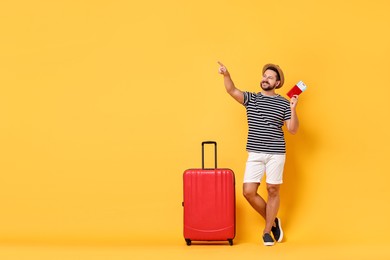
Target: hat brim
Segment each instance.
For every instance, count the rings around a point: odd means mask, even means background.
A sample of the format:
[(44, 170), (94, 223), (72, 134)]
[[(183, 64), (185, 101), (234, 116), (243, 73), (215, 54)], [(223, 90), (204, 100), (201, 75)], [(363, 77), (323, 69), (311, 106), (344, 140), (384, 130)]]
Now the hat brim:
[(284, 76), (283, 72), (279, 66), (274, 64), (269, 63), (269, 64), (264, 65), (263, 70), (263, 75), (264, 73), (267, 69), (271, 68), (277, 71), (278, 71), (279, 76), (280, 80), (280, 84), (275, 88), (278, 89), (282, 87), (284, 83)]

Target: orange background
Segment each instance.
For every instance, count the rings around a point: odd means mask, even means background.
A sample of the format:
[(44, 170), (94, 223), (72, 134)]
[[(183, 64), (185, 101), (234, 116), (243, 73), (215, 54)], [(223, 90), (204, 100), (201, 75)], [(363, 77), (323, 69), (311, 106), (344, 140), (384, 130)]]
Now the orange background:
[(369, 244), (389, 244), (389, 189), (388, 158), (390, 143), (388, 137), (389, 89), (386, 77), (389, 71), (390, 45), (388, 31), (390, 4), (386, 1), (272, 1), (132, 1), (18, 1), (0, 2), (0, 208), (0, 243), (131, 244), (165, 243), (184, 244), (182, 233), (182, 172), (188, 168), (200, 167), (200, 143), (204, 140), (217, 140), (219, 148), (219, 166), (233, 169), (236, 173), (237, 205), (237, 242), (258, 243), (263, 222), (242, 197), (241, 190), (245, 161), (246, 123), (245, 110), (225, 92), (221, 76), (217, 74), (219, 60), (228, 67), (237, 86), (243, 90), (258, 91), (262, 65), (269, 62), (280, 64), (286, 76), (285, 86), (278, 92), (283, 95), (300, 79), (309, 87), (301, 96), (298, 107), (301, 128), (296, 136), (286, 135), (288, 151), (280, 212), (285, 228), (286, 242), (307, 241), (322, 243)]

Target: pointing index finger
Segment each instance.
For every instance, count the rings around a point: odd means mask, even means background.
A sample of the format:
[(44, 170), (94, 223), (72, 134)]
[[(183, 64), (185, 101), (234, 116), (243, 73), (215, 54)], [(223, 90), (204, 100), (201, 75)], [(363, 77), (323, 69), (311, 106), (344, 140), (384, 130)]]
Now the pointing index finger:
[(219, 60), (218, 63), (220, 66), (224, 66)]

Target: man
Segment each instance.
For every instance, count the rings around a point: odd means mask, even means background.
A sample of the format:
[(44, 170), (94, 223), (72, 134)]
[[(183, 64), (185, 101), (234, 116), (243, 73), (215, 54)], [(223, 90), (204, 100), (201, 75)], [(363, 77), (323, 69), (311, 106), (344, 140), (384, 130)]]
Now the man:
[[(260, 84), (261, 92), (257, 93), (244, 92), (235, 87), (228, 70), (222, 63), (218, 62), (219, 66), (219, 73), (223, 75), (226, 91), (237, 101), (246, 107), (248, 124), (248, 136), (246, 148), (248, 155), (244, 177), (243, 194), (246, 199), (249, 203), (265, 220), (265, 227), (263, 233), (263, 241), (266, 246), (274, 245), (275, 241), (281, 242), (283, 238), (283, 233), (280, 220), (277, 216), (280, 203), (280, 197), (279, 193), (280, 187), (283, 181), (283, 172), (285, 160), (285, 141), (282, 126), (286, 125), (288, 132), (295, 134), (299, 127), (299, 123), (296, 111), (296, 107), (298, 102), (298, 95), (293, 96), (290, 101), (276, 93), (275, 90), (281, 88), (284, 82), (284, 75), (279, 66), (272, 64), (266, 64), (263, 68), (263, 75)], [(266, 184), (268, 195), (267, 203), (257, 192), (262, 178), (266, 171)]]

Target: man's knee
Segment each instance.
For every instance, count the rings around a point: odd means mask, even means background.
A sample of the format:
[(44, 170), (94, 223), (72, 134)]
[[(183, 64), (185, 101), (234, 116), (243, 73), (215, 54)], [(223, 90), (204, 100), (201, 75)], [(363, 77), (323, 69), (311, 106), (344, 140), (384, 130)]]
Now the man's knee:
[(254, 199), (256, 197), (257, 193), (257, 191), (259, 184), (255, 183), (247, 183), (249, 184), (244, 184), (243, 189), (243, 195), (248, 201)]
[(269, 198), (270, 197), (275, 197), (279, 196), (279, 193), (280, 185), (268, 184), (267, 185), (267, 189)]

